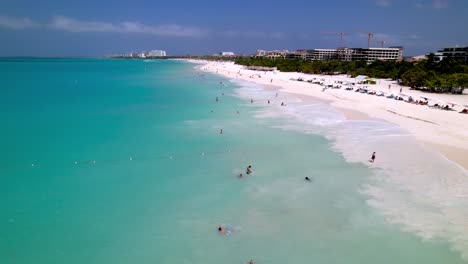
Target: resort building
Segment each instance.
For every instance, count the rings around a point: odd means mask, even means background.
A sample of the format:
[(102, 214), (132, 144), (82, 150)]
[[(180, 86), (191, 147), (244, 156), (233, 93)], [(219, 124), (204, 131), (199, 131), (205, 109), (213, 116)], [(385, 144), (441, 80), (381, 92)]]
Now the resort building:
[(342, 47), (337, 49), (337, 59), (343, 61), (349, 61), (353, 60), (353, 49), (349, 48), (346, 48)]
[(275, 51), (258, 50), (256, 55), (257, 57), (276, 58), (303, 59), (308, 60), (332, 60), (351, 61), (358, 60), (370, 62), (377, 60), (401, 60), (403, 57), (403, 47), (375, 48), (346, 48), (333, 49), (321, 49), (299, 50), (290, 53), (288, 50), (273, 50)]
[(162, 57), (166, 56), (166, 51), (162, 50), (150, 50), (152, 51), (148, 52), (147, 56), (150, 57)]
[(293, 59), (297, 59), (312, 60), (314, 59), (314, 55), (307, 50), (297, 50), (293, 52), (288, 52), (290, 53), (286, 54), (286, 58)]
[(271, 51), (261, 50), (257, 50), (256, 58), (257, 57), (275, 58), (286, 58), (287, 54), (289, 54), (289, 51), (287, 50), (275, 50)]
[(466, 47), (448, 47), (438, 51), (438, 52), (434, 54), (440, 58), (440, 60), (441, 60), (448, 57), (456, 59), (463, 59), (464, 61), (468, 61), (468, 46), (464, 46)]
[(401, 60), (403, 57), (403, 47), (390, 47), (388, 48), (355, 48), (351, 49), (350, 54), (350, 60), (363, 60), (369, 62), (377, 60)]
[(224, 56), (233, 56), (236, 54), (233, 52), (220, 52), (219, 55)]
[(141, 58), (146, 58), (148, 54), (148, 53), (143, 51), (143, 52), (138, 53), (138, 57)]
[(126, 57), (134, 58), (138, 57), (138, 53), (131, 51), (133, 52), (129, 52), (126, 56), (125, 54)]
[(315, 60), (333, 60), (337, 59), (337, 49), (311, 49), (313, 50), (308, 50), (308, 53), (312, 55), (312, 59)]

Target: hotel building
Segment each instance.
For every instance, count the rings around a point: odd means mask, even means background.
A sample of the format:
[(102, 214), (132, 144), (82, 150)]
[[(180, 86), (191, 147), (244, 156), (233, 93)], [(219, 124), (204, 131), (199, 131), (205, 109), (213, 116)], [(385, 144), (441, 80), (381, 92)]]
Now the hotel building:
[(148, 52), (147, 56), (150, 57), (162, 57), (166, 56), (166, 51), (162, 50), (152, 50)]
[(286, 50), (278, 50), (272, 51), (258, 50), (256, 55), (257, 57), (278, 58), (282, 58), (314, 60), (330, 60), (353, 61), (357, 60), (370, 62), (377, 60), (401, 60), (403, 57), (403, 47), (390, 47), (388, 48), (349, 48), (327, 49), (298, 50), (294, 52), (289, 52)]
[(450, 47), (444, 48), (435, 53), (435, 55), (439, 57), (441, 60), (448, 57), (456, 59), (461, 59), (465, 61), (468, 61), (468, 46), (464, 46), (466, 47)]

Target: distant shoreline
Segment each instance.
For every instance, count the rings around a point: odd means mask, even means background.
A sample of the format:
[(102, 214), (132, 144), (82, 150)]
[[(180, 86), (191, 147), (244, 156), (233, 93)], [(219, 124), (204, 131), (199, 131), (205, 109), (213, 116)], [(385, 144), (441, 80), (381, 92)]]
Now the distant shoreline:
[[(323, 79), (327, 82), (352, 79), (342, 76), (312, 75), (294, 72), (263, 72), (248, 70), (231, 62), (221, 62), (205, 61), (205, 65), (197, 66), (202, 70), (222, 75), (231, 79), (239, 79), (255, 83), (263, 86), (270, 85), (281, 87), (280, 92), (321, 99), (330, 101), (330, 104), (351, 119), (358, 117), (377, 118), (397, 125), (410, 133), (422, 143), (428, 143), (427, 146), (468, 170), (468, 160), (463, 153), (468, 153), (468, 116), (454, 111), (447, 111), (432, 109), (427, 106), (414, 104), (355, 92), (342, 89), (328, 89), (323, 92), (321, 86), (305, 82), (294, 81), (290, 78), (310, 78), (314, 77)], [(370, 85), (372, 90), (398, 93), (400, 88), (404, 89), (403, 93), (417, 98), (421, 96), (430, 96), (433, 101), (457, 102), (463, 105), (468, 105), (468, 95), (429, 94), (397, 85), (394, 81), (384, 80), (378, 80), (378, 84)], [(388, 85), (392, 86), (389, 91)], [(347, 109), (352, 111), (347, 113)], [(429, 121), (424, 122), (419, 120)]]

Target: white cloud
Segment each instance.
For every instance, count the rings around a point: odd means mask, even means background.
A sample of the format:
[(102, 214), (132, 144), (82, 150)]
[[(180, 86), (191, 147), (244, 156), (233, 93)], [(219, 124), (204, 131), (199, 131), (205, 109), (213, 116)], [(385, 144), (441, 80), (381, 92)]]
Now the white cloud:
[(433, 0), (432, 4), (433, 8), (438, 9), (442, 9), (447, 7), (448, 5), (448, 0)]
[(129, 22), (127, 21), (119, 23), (100, 22), (92, 21), (81, 21), (76, 19), (63, 16), (55, 16), (52, 20), (51, 27), (57, 30), (61, 30), (71, 32), (94, 32), (135, 33), (148, 34), (160, 36), (177, 37), (202, 37), (208, 35), (209, 31), (196, 27), (187, 27), (175, 24), (157, 25), (156, 26), (143, 24), (138, 22)]
[(0, 15), (0, 27), (2, 27), (10, 29), (19, 30), (23, 29), (36, 27), (40, 25), (28, 18), (11, 17), (7, 16)]
[(417, 0), (416, 3), (416, 7), (419, 8), (425, 8), (427, 7), (437, 9), (443, 9), (448, 7), (449, 1), (450, 0)]
[(391, 0), (377, 0), (375, 1), (376, 5), (383, 7), (387, 7), (391, 5)]

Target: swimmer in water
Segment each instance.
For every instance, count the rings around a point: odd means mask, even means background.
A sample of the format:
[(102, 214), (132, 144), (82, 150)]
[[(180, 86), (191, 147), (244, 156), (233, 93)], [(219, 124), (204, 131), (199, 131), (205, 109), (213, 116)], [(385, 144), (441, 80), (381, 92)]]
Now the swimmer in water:
[(251, 103), (253, 103), (253, 99), (251, 99)]
[(270, 104), (270, 100), (268, 100), (268, 104)]
[(239, 175), (239, 178), (242, 178), (243, 176), (243, 174), (241, 172)]
[(223, 129), (220, 129), (220, 134), (223, 134)]
[(218, 233), (219, 232), (223, 234), (225, 233), (224, 227), (223, 229), (221, 225), (219, 225), (218, 229)]
[(371, 159), (370, 158), (369, 162), (374, 163), (375, 159), (376, 155), (375, 157), (376, 152), (373, 152)]
[(218, 96), (217, 98), (216, 96), (216, 102), (220, 101), (219, 100)]
[(251, 259), (248, 264), (254, 264), (253, 260)]
[(249, 165), (246, 169), (246, 174), (251, 174), (252, 173), (251, 169), (251, 165)]
[(310, 178), (306, 176), (305, 179), (306, 181), (310, 181)]

